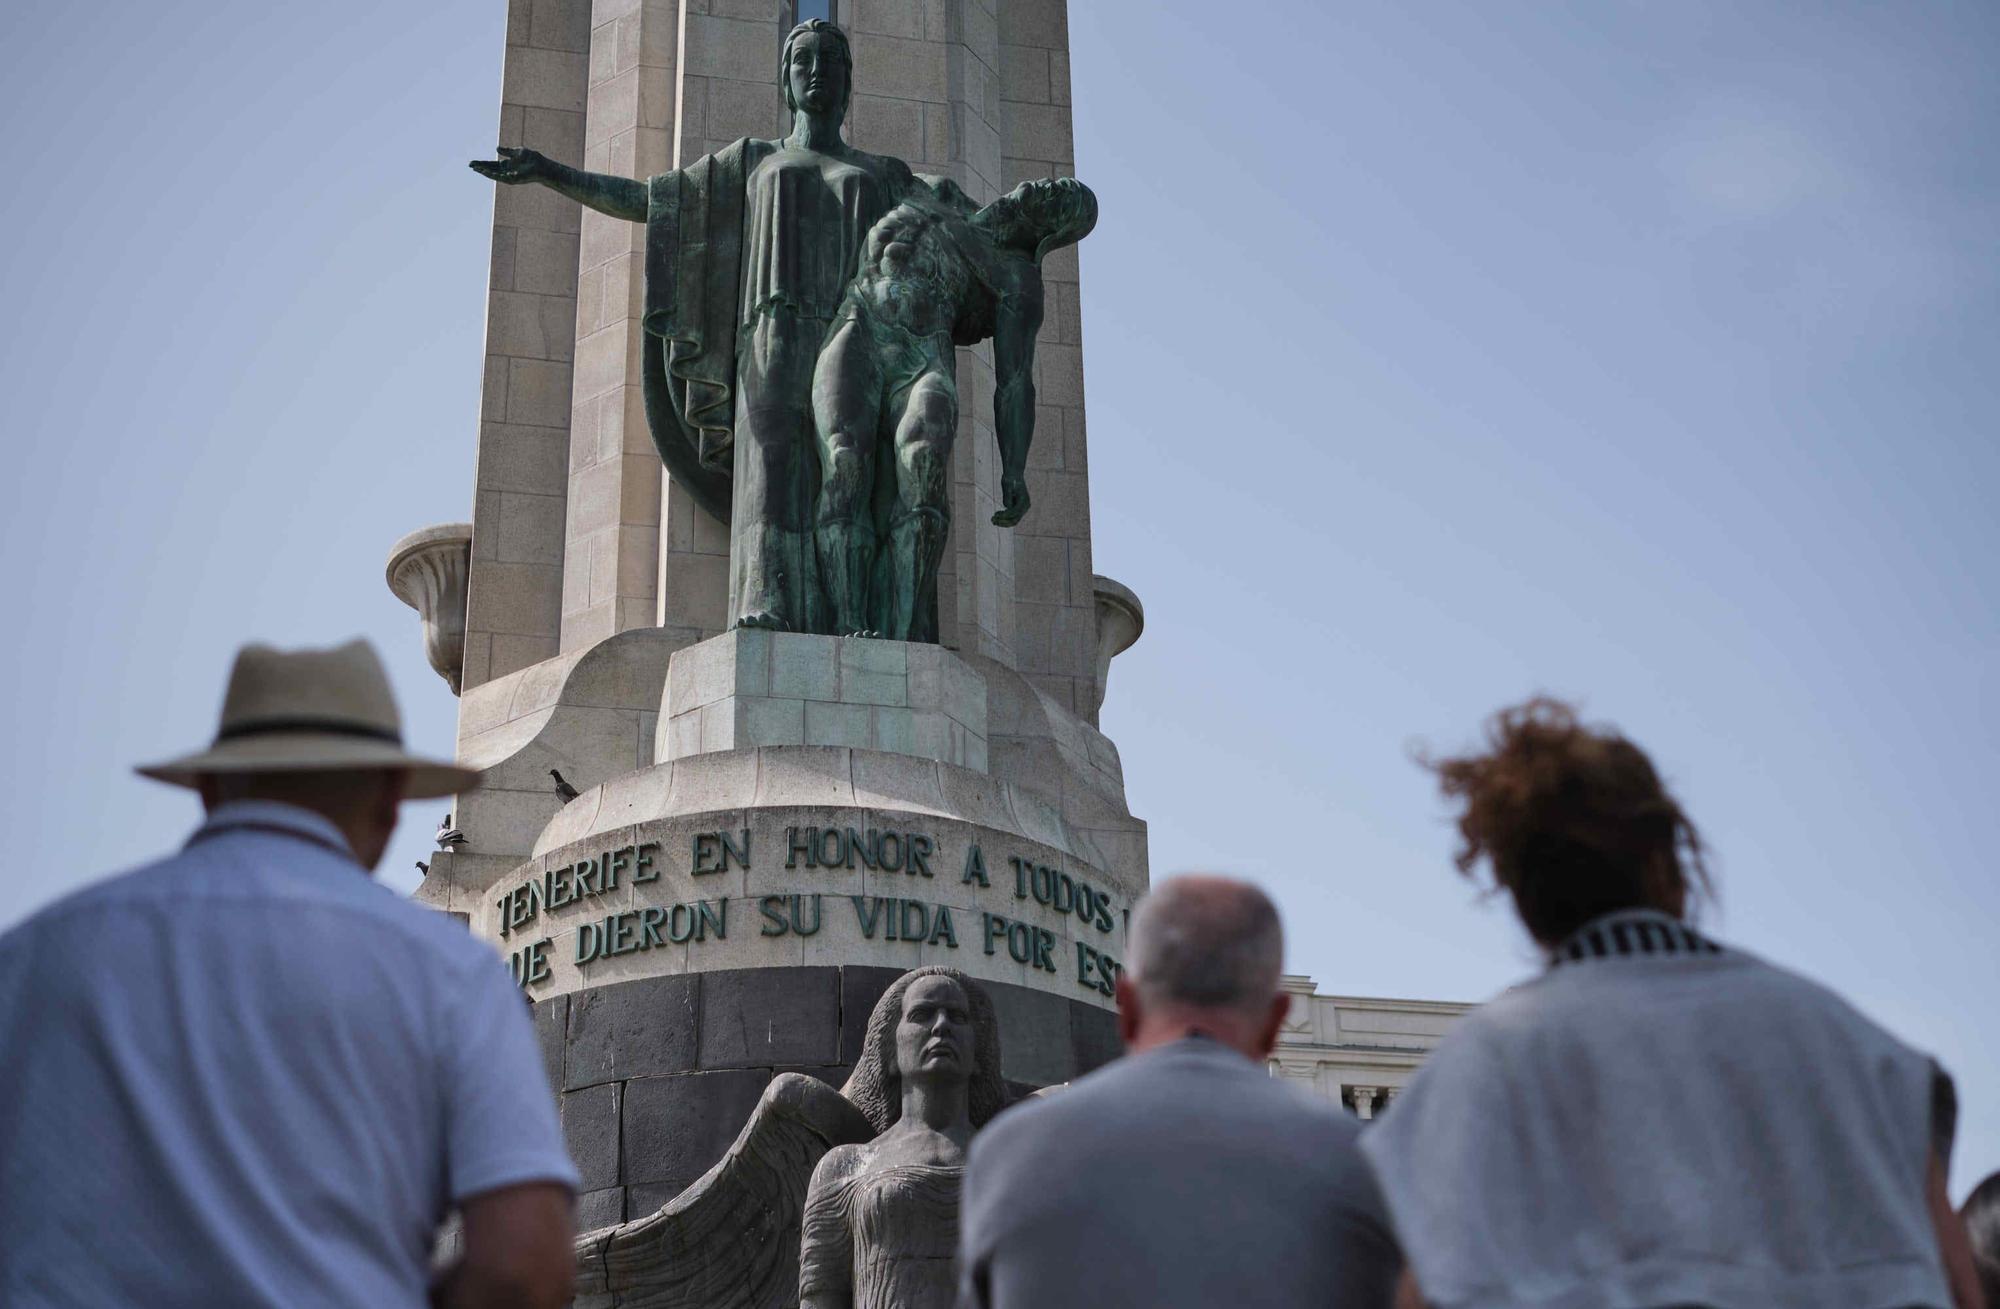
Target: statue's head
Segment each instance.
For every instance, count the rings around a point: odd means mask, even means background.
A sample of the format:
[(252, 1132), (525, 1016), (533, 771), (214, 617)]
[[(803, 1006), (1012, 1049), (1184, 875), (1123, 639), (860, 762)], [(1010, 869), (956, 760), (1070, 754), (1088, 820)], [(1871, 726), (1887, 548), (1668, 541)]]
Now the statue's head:
[(987, 207), (984, 215), (1015, 232), (1017, 240), (1031, 248), (1037, 264), (1051, 251), (1077, 243), (1093, 229), (1099, 212), (1094, 192), (1075, 178), (1047, 178), (1025, 181)]
[(798, 25), (788, 34), (782, 50), (780, 72), (787, 108), (795, 114), (803, 111), (834, 115), (837, 121), (844, 121), (851, 96), (853, 63), (848, 36), (830, 20), (812, 19)]
[(938, 965), (907, 972), (890, 985), (872, 1011), (867, 1026), (862, 1056), (843, 1091), (879, 1131), (885, 1131), (901, 1117), (903, 1080), (909, 1078), (968, 1082), (969, 1118), (976, 1129), (1002, 1108), (1006, 1094), (1001, 1076), (998, 1027), (992, 1003), (984, 990), (958, 970)]

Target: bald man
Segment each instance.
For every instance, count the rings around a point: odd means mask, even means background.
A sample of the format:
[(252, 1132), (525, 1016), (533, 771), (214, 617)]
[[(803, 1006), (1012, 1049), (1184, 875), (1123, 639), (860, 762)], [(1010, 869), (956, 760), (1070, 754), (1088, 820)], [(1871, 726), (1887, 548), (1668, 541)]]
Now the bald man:
[(1269, 1076), (1266, 1065), (1289, 1002), (1278, 986), (1283, 950), (1282, 928), (1272, 902), (1254, 885), (1218, 877), (1181, 877), (1165, 882), (1140, 904), (1131, 924), (1128, 972), (1117, 980), (1117, 998), (1128, 1055), (1051, 1097), (1007, 1111), (973, 1139), (962, 1199), (959, 1309), (1053, 1309), (1137, 1305), (1158, 1309), (1234, 1306), (1388, 1309), (1401, 1263), (1381, 1198), (1357, 1150), (1357, 1121)]

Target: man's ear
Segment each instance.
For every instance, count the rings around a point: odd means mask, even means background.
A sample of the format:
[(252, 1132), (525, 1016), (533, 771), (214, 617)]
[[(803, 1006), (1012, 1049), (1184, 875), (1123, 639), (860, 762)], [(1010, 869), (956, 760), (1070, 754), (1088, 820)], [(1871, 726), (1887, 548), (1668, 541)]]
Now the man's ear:
[(1115, 980), (1115, 998), (1117, 1003), (1119, 1032), (1121, 1040), (1126, 1047), (1131, 1047), (1139, 1030), (1142, 1014), (1142, 1005), (1136, 985), (1132, 981), (1129, 974), (1121, 972)]
[(1281, 992), (1273, 997), (1266, 1019), (1258, 1035), (1258, 1057), (1267, 1057), (1276, 1046), (1279, 1034), (1291, 1004), (1291, 994)]

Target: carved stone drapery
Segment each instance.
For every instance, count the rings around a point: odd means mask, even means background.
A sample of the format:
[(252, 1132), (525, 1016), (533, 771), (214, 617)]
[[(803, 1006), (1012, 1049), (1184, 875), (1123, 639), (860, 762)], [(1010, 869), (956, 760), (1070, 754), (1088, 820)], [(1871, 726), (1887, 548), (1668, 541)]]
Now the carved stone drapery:
[(391, 550), (385, 575), (391, 592), (418, 612), (423, 621), (424, 646), (428, 662), (447, 682), (455, 696), (460, 692), (465, 642), (468, 581), (472, 528), (468, 523), (434, 525), (404, 536)]

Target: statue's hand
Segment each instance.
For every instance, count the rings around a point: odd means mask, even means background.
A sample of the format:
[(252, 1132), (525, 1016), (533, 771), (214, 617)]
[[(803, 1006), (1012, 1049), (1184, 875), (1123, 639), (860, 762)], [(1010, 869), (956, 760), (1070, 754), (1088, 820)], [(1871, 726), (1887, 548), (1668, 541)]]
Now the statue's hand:
[(1023, 473), (1007, 473), (1002, 476), (1003, 507), (992, 516), (992, 524), (1011, 528), (1022, 520), (1030, 508), (1030, 497)]
[(499, 159), (470, 161), (469, 166), (476, 172), (494, 181), (510, 185), (541, 181), (547, 176), (548, 159), (534, 149), (503, 147), (498, 148)]

